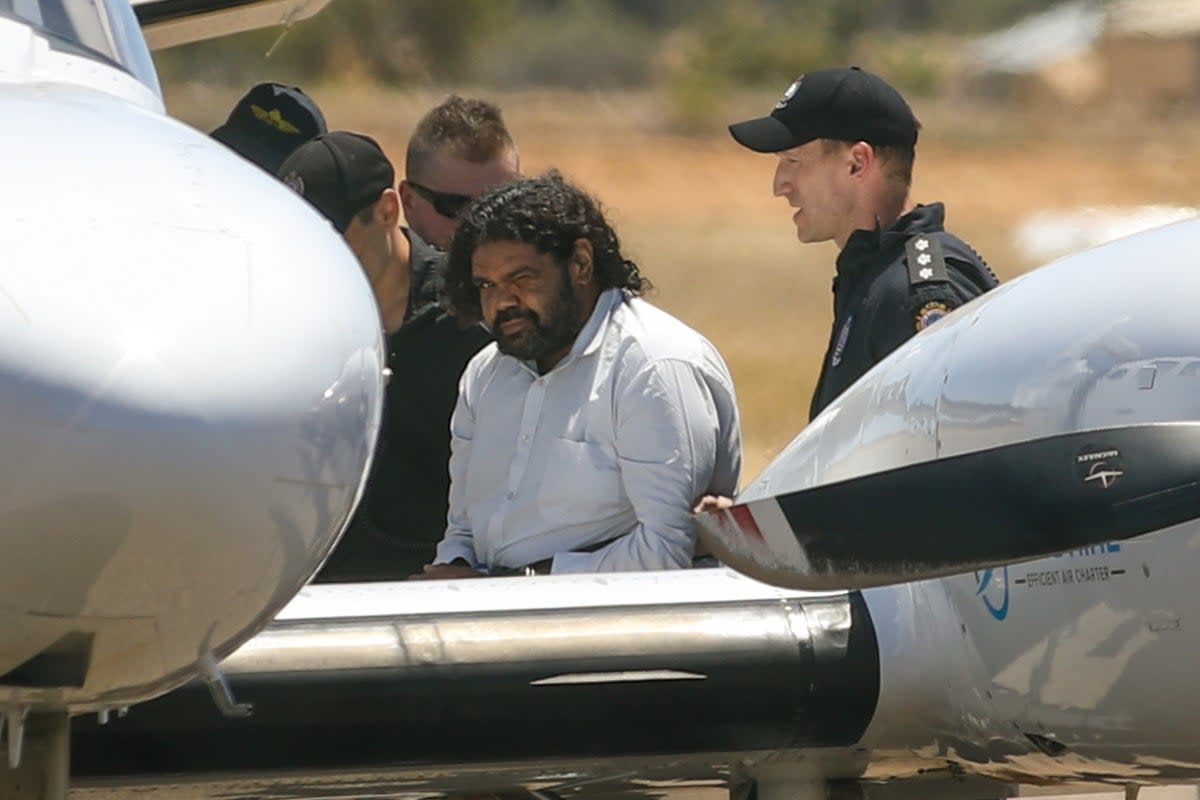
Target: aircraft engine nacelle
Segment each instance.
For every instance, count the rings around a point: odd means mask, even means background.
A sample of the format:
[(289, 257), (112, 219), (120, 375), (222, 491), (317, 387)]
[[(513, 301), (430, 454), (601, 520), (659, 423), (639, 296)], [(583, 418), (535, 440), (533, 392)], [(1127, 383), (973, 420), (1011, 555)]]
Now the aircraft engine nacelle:
[(361, 491), (379, 423), (384, 368), (380, 326), (372, 295), (359, 266), (336, 232), (289, 189), (189, 127), (105, 94), (61, 84), (0, 86), (0, 360), (0, 694), (0, 706), (82, 710), (120, 706), (167, 690), (228, 654), (269, 621), (319, 567), (343, 530)]
[(1124, 239), (1036, 270), (981, 297), (911, 339), (859, 380), (805, 429), (741, 496), (733, 510), (699, 516), (703, 536), (726, 561), (757, 577), (791, 587), (814, 589), (862, 587), (969, 571), (1147, 533), (1200, 517), (1200, 318), (1186, 308), (1200, 293), (1200, 280), (1191, 261), (1200, 237), (1200, 220), (1192, 220)]

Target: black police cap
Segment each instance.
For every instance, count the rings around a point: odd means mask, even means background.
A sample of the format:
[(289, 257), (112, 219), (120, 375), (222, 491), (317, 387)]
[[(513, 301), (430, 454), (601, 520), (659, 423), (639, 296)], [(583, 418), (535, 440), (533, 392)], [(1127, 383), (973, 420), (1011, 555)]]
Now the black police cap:
[(283, 160), (300, 145), (327, 130), (325, 118), (316, 103), (299, 88), (267, 81), (252, 87), (237, 103), (224, 124), (212, 131), (211, 136), (274, 175)]
[(280, 166), (278, 174), (283, 181), (301, 194), (341, 232), (345, 232), (356, 213), (376, 202), (385, 189), (394, 188), (395, 175), (393, 166), (375, 140), (366, 135), (344, 131), (335, 131), (317, 137), (299, 147)]
[(804, 74), (793, 83), (768, 116), (733, 124), (728, 127), (734, 139), (744, 146), (757, 152), (774, 153), (796, 147), (818, 138), (848, 141), (862, 141), (879, 145), (915, 145), (919, 125), (910, 107), (897, 90), (876, 75), (858, 67), (819, 70)]

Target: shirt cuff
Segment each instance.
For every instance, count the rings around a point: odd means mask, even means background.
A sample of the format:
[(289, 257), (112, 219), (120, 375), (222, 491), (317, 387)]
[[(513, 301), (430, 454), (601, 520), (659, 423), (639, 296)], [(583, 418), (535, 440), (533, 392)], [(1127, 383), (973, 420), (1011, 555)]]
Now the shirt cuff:
[(450, 564), (457, 560), (462, 560), (468, 565), (476, 569), (480, 568), (475, 559), (473, 550), (464, 546), (460, 543), (444, 541), (439, 544), (432, 564)]
[(553, 557), (550, 572), (552, 574), (595, 573), (599, 554), (586, 552), (560, 552)]

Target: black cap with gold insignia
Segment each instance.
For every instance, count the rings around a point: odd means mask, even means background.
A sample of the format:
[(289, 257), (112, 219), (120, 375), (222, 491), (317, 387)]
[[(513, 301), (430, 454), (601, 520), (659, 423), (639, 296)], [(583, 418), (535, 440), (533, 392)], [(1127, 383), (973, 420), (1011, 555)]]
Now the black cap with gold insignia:
[(239, 100), (224, 124), (212, 131), (211, 136), (274, 175), (283, 161), (301, 144), (328, 130), (322, 113), (314, 101), (299, 88), (266, 81), (253, 87)]

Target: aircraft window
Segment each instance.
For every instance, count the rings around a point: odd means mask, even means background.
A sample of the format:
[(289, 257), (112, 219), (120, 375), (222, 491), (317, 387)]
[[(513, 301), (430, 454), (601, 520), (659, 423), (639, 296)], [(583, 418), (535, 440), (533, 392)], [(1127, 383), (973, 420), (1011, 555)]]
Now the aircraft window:
[(123, 66), (161, 98), (161, 91), (157, 78), (157, 74), (139, 22), (130, 4), (121, 0), (104, 0), (108, 8), (112, 36)]
[[(36, 0), (13, 0), (9, 5), (9, 12), (14, 14), (18, 17), (32, 21), (36, 20), (40, 26), (41, 16), (37, 6)], [(0, 10), (4, 10), (5, 3), (0, 3)]]
[(54, 47), (80, 55), (105, 61), (124, 69), (159, 94), (159, 89), (153, 65), (132, 8), (120, 0), (0, 0), (0, 15), (12, 17), (31, 25), (52, 38)]

